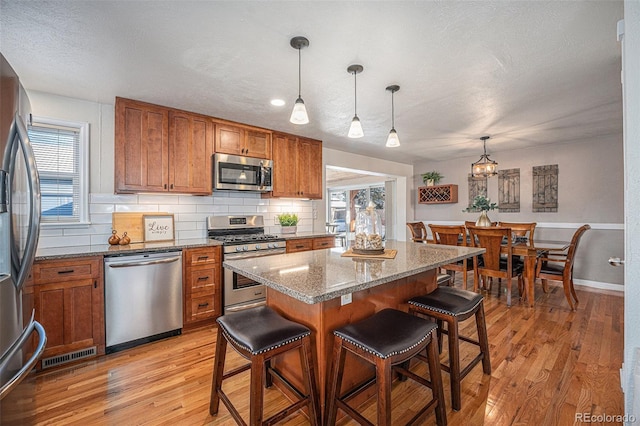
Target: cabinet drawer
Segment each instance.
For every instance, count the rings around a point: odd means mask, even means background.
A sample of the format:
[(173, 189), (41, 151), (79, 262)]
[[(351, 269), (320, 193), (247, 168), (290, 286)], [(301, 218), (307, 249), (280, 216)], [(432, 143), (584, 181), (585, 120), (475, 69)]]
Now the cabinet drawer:
[(320, 238), (315, 238), (313, 241), (313, 250), (323, 249), (335, 247), (335, 237), (322, 237)]
[(219, 270), (215, 267), (211, 267), (209, 268), (204, 268), (192, 269), (189, 273), (187, 278), (189, 287), (192, 292), (198, 292), (211, 290), (209, 291), (213, 293), (215, 286), (218, 281), (217, 276)]
[(189, 318), (192, 320), (196, 320), (203, 319), (216, 316), (218, 314), (215, 308), (214, 296), (210, 295), (192, 298), (190, 307)]
[(212, 248), (192, 249), (184, 250), (185, 262), (188, 265), (195, 265), (210, 264), (215, 263), (220, 261), (220, 247), (210, 247)]
[(71, 261), (68, 260), (36, 262), (33, 267), (33, 277), (35, 285), (57, 282), (95, 278), (100, 277), (101, 269), (101, 259), (95, 258), (89, 258), (85, 259), (78, 259)]
[(313, 239), (296, 239), (287, 241), (286, 246), (286, 251), (289, 253), (304, 251), (313, 250)]

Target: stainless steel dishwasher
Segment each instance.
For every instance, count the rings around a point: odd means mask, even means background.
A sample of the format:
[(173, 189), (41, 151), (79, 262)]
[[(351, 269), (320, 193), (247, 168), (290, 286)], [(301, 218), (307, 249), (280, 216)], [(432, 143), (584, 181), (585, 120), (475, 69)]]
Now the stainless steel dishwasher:
[(182, 296), (182, 253), (170, 252), (104, 257), (105, 273), (105, 304), (106, 352), (110, 353), (169, 336), (180, 334), (183, 325)]

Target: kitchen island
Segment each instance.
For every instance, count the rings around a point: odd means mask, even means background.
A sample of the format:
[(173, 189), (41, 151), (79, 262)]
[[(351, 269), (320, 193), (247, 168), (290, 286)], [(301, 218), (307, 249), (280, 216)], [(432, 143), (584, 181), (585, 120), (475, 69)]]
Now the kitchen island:
[[(386, 249), (398, 251), (393, 259), (343, 257), (344, 247), (247, 259), (224, 261), (223, 266), (267, 286), (267, 304), (285, 317), (305, 325), (312, 330), (321, 404), (324, 410), (326, 386), (333, 346), (333, 330), (351, 322), (363, 319), (385, 308), (390, 307), (407, 311), (407, 301), (412, 297), (430, 292), (436, 288), (437, 268), (441, 266), (483, 253), (485, 249), (479, 248), (419, 244), (411, 242), (386, 241)], [(359, 360), (348, 357), (343, 382), (345, 389), (361, 383), (374, 373), (372, 366)], [(295, 354), (286, 354), (276, 365), (299, 386), (302, 382), (299, 359)]]

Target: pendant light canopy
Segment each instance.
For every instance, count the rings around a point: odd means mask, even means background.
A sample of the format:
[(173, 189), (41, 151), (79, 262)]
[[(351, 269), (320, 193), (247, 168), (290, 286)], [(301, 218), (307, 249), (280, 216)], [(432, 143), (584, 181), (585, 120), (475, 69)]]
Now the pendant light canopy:
[(392, 127), (389, 133), (386, 143), (386, 147), (396, 147), (400, 146), (399, 138), (395, 129), (394, 118), (395, 113), (394, 108), (394, 93), (399, 91), (400, 87), (397, 85), (391, 85), (386, 88), (387, 91), (391, 91), (392, 95)]
[(362, 65), (352, 65), (347, 68), (348, 72), (354, 75), (354, 116), (351, 123), (348, 134), (348, 138), (360, 138), (364, 136), (364, 135), (361, 123), (357, 115), (357, 79), (356, 75), (364, 70)]
[(486, 142), (491, 136), (484, 136), (480, 138), (483, 142), (484, 153), (477, 162), (471, 164), (471, 168), (473, 177), (489, 177), (493, 176), (497, 174), (497, 169), (498, 163), (490, 159), (486, 152)]
[(294, 106), (290, 119), (290, 122), (294, 124), (305, 124), (309, 123), (309, 120), (304, 102), (301, 96), (301, 49), (309, 46), (309, 40), (302, 36), (298, 36), (291, 39), (290, 44), (293, 48), (298, 50), (299, 56), (299, 67), (298, 71), (299, 81), (299, 94)]

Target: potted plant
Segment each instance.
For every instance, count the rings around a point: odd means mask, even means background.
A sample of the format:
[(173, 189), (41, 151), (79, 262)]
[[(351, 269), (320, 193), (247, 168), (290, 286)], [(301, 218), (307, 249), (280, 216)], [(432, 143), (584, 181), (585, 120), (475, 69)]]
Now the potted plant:
[(497, 207), (497, 203), (492, 203), (490, 199), (483, 195), (477, 195), (474, 199), (470, 207), (469, 207), (462, 211), (470, 212), (474, 212), (481, 211), (481, 215), (476, 222), (476, 226), (491, 226), (491, 221), (487, 215), (487, 211), (493, 210)]
[(421, 175), (424, 183), (428, 186), (432, 186), (437, 185), (444, 176), (438, 172), (434, 170), (435, 171), (428, 172)]
[(295, 213), (282, 213), (276, 216), (278, 220), (280, 225), (281, 225), (282, 233), (297, 233), (297, 224), (299, 221), (298, 215)]

